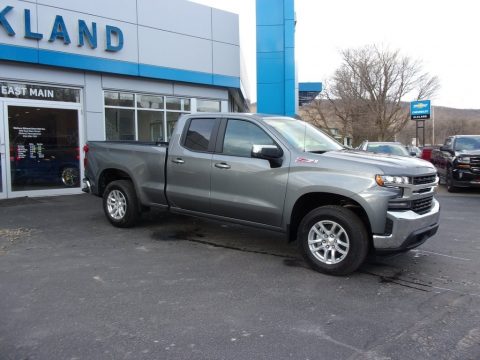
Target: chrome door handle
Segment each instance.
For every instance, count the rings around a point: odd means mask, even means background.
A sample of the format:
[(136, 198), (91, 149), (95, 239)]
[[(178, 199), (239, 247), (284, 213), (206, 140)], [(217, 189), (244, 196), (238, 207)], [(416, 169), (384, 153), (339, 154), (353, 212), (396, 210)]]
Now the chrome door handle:
[(174, 163), (179, 164), (184, 164), (185, 162), (184, 160), (180, 158), (178, 158), (170, 160)]
[(215, 167), (222, 169), (229, 169), (232, 167), (229, 164), (225, 163), (217, 163), (216, 162)]

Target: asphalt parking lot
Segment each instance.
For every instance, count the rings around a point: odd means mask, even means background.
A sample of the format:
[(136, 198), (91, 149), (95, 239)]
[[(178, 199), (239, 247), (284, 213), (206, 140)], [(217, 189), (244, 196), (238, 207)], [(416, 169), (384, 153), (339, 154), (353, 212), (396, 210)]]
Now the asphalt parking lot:
[(370, 259), (357, 273), (347, 277), (333, 277), (311, 271), (297, 255), (295, 246), (286, 243), (280, 234), (234, 225), (156, 212), (150, 212), (135, 229), (116, 229), (106, 221), (101, 208), (101, 199), (86, 195), (49, 198), (4, 200), (0, 204), (0, 359), (350, 359), (480, 359), (480, 191), (466, 191), (450, 195), (440, 188), (438, 196), (442, 205), (441, 226), (438, 234), (416, 250), (396, 257)]

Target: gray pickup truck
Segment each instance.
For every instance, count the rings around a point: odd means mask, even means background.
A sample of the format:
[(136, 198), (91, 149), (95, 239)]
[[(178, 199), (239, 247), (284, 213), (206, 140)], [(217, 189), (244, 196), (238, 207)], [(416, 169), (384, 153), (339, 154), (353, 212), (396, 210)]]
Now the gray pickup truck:
[(176, 125), (169, 143), (109, 142), (89, 142), (85, 147), (85, 191), (103, 197), (104, 214), (115, 227), (132, 227), (143, 210), (153, 207), (165, 208), (173, 212), (207, 217), (260, 227), (285, 233), (290, 241), (298, 240), (300, 250), (313, 269), (329, 274), (342, 275), (355, 271), (364, 261), (369, 251), (389, 253), (405, 251), (418, 246), (437, 232), (439, 217), (439, 204), (434, 197), (438, 180), (435, 168), (428, 162), (418, 159), (348, 150), (316, 128), (302, 121), (287, 117), (233, 113), (203, 113), (182, 116)]

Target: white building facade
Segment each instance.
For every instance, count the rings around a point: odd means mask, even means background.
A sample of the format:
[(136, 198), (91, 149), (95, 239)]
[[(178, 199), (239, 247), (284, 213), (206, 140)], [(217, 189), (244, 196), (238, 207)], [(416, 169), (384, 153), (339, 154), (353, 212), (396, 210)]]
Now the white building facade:
[(0, 198), (79, 193), (84, 170), (82, 146), (89, 140), (133, 140), (159, 142), (168, 140), (174, 125), (181, 114), (205, 111), (242, 111), (245, 107), (245, 96), (241, 90), (239, 28), (238, 15), (183, 0), (102, 0), (64, 1), (44, 0), (30, 1), (0, 0)]

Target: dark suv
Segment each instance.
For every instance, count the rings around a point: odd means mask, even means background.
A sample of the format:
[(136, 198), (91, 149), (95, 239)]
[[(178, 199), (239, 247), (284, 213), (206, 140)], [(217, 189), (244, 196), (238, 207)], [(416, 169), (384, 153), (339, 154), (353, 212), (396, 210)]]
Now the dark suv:
[(480, 187), (480, 135), (455, 135), (447, 138), (443, 146), (438, 149), (433, 149), (431, 161), (436, 167), (441, 181), (445, 182), (449, 192), (453, 192), (460, 187)]

